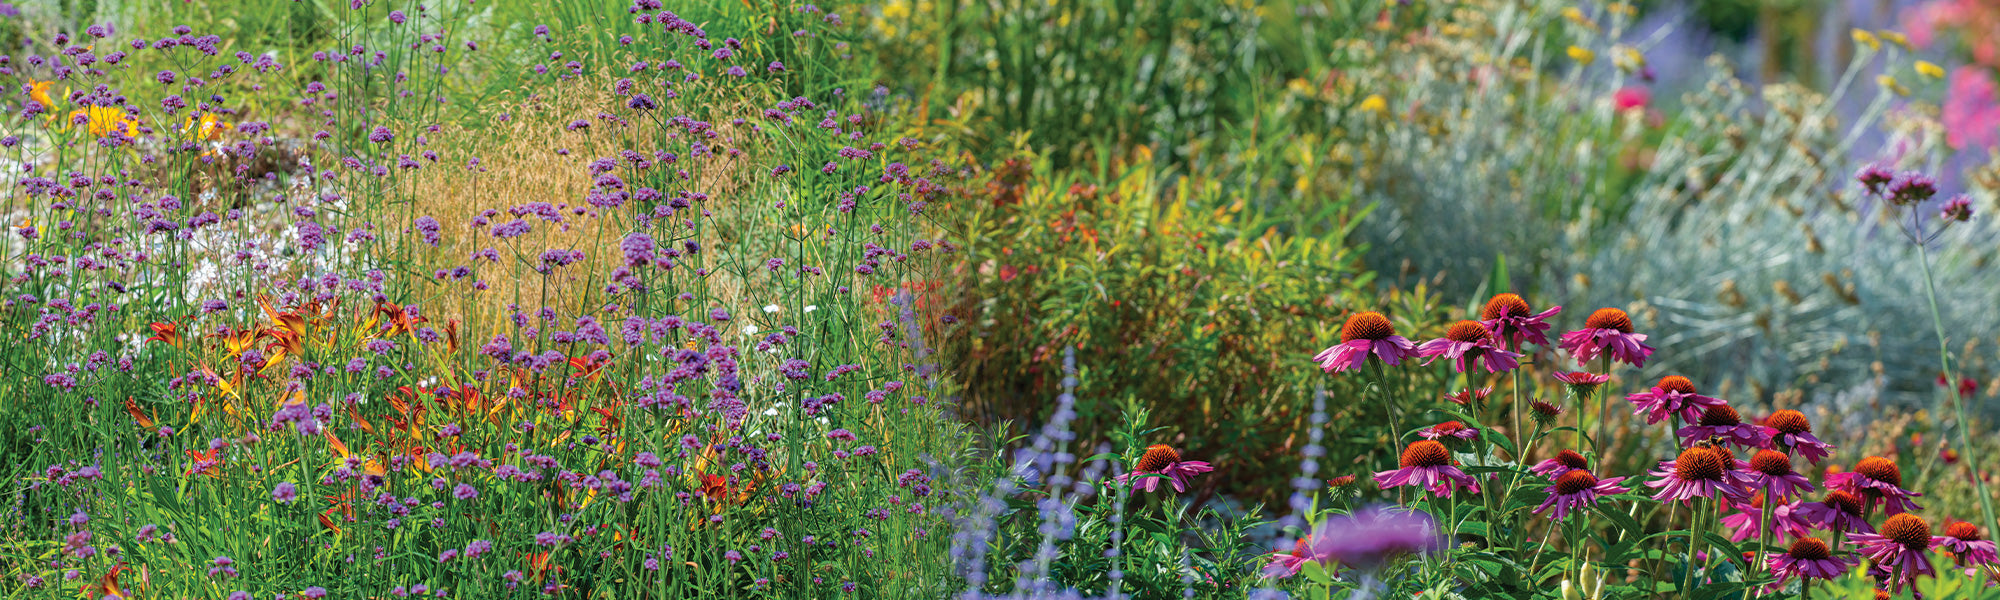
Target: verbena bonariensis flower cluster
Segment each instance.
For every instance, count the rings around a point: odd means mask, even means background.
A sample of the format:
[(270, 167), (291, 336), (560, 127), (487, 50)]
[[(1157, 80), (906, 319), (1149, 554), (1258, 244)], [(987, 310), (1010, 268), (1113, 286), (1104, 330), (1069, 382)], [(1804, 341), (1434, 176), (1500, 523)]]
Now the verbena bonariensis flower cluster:
[[(1460, 321), (1429, 342), (1413, 343), (1381, 312), (1356, 312), (1339, 328), (1339, 343), (1315, 357), (1329, 375), (1369, 378), (1392, 414), (1393, 465), (1372, 475), (1376, 485), (1400, 501), (1335, 517), (1348, 494), (1335, 492), (1333, 504), (1308, 506), (1309, 532), (1269, 555), (1265, 573), (1316, 595), (1347, 586), (1363, 597), (1380, 591), (1450, 590), (1470, 596), (1522, 596), (1559, 590), (1563, 597), (1717, 597), (1723, 594), (1807, 596), (1852, 572), (1883, 596), (1925, 590), (1981, 590), (2000, 581), (1985, 528), (1971, 521), (1923, 515), (1922, 493), (1907, 487), (1901, 464), (1888, 456), (1866, 456), (1847, 468), (1830, 461), (1839, 450), (1816, 436), (1807, 415), (1789, 408), (1746, 418), (1745, 407), (1708, 393), (1690, 378), (1669, 374), (1624, 397), (1629, 413), (1608, 403), (1615, 393), (1601, 388), (1641, 372), (1654, 350), (1623, 309), (1602, 308), (1590, 313), (1579, 328), (1557, 336), (1546, 335), (1561, 308), (1536, 309), (1520, 295), (1504, 292), (1485, 303), (1477, 320)], [(1937, 185), (1924, 174), (1869, 167), (1856, 176), (1860, 188), (1902, 214), (1911, 241), (1927, 245), (1945, 228), (1972, 217), (1963, 198), (1928, 204)], [(1489, 403), (1494, 388), (1467, 389), (1434, 402), (1387, 393), (1386, 369), (1410, 367), (1445, 360), (1473, 386), (1494, 378), (1511, 384), (1511, 399)], [(1645, 451), (1643, 446), (1610, 443), (1612, 431), (1636, 427), (1673, 440), (1673, 450), (1646, 473), (1607, 473), (1616, 452)], [(1536, 361), (1552, 367), (1564, 400), (1542, 399), (1528, 380)], [(1848, 592), (1844, 583), (1830, 586), (1836, 598)]]
[[(958, 168), (933, 160), (891, 97), (841, 87), (842, 17), (806, 3), (714, 8), (634, 1), (568, 5), (551, 23), (484, 29), (479, 3), (353, 2), (324, 23), (331, 43), (309, 55), (255, 54), (191, 27), (90, 27), (0, 59), (0, 74), (19, 82), (4, 96), (9, 280), (0, 325), (9, 337), (1, 446), (17, 469), (4, 519), (0, 590), (15, 596), (282, 598), (482, 597), (934, 597), (950, 592), (945, 476), (967, 443), (936, 401), (937, 365), (921, 340), (955, 321), (936, 310), (935, 279), (957, 248), (938, 223), (954, 195)], [(521, 93), (486, 105), (457, 70), (482, 65), (481, 77), (518, 77)], [(540, 53), (532, 60), (482, 59), (481, 46), (499, 40)], [(602, 49), (592, 43), (594, 18), (631, 32)], [(545, 195), (531, 187), (552, 177), (564, 183)], [(524, 131), (511, 146), (483, 136)]]

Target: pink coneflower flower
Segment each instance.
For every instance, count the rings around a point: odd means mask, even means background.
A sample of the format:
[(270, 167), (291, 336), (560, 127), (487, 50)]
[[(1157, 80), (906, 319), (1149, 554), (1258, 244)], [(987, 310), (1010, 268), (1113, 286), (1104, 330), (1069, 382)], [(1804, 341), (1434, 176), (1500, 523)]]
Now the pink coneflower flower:
[(1315, 356), (1325, 372), (1342, 372), (1362, 366), (1371, 356), (1377, 357), (1389, 365), (1398, 365), (1402, 359), (1416, 357), (1415, 345), (1407, 339), (1396, 334), (1393, 326), (1385, 316), (1376, 312), (1362, 312), (1349, 317), (1341, 329), (1341, 343), (1325, 350)]
[(1944, 536), (1938, 538), (1938, 545), (1952, 556), (1959, 567), (1974, 568), (1992, 564), (2000, 560), (2000, 550), (1996, 550), (1995, 542), (1983, 539), (1979, 527), (1969, 522), (1957, 521), (1947, 525)]
[(1833, 579), (1839, 576), (1854, 563), (1849, 559), (1835, 557), (1826, 543), (1816, 538), (1801, 537), (1785, 552), (1771, 555), (1766, 559), (1767, 565), (1777, 579), (1768, 590), (1775, 590), (1793, 577), (1805, 580), (1805, 585), (1811, 586), (1811, 579)]
[(1468, 388), (1452, 394), (1446, 394), (1443, 398), (1460, 406), (1474, 406), (1483, 407), (1492, 390), (1491, 386), (1483, 388)]
[(1739, 413), (1725, 403), (1706, 407), (1693, 425), (1679, 429), (1677, 434), (1686, 446), (1702, 441), (1719, 441), (1747, 449), (1763, 448), (1768, 446), (1769, 436), (1763, 427), (1743, 423)]
[(1312, 537), (1308, 535), (1295, 541), (1294, 548), (1290, 551), (1275, 551), (1269, 558), (1270, 562), (1266, 564), (1262, 571), (1263, 577), (1281, 579), (1286, 578), (1299, 574), (1307, 562), (1313, 561), (1315, 557), (1310, 546)]
[(1928, 522), (1912, 514), (1904, 513), (1890, 516), (1883, 524), (1879, 534), (1863, 533), (1851, 537), (1862, 555), (1876, 562), (1878, 569), (1885, 572), (1892, 583), (1892, 593), (1900, 593), (1902, 587), (1912, 584), (1919, 575), (1935, 576), (1936, 572), (1927, 555), (1930, 550), (1939, 544), (1941, 538), (1933, 537)]
[(1887, 515), (1896, 515), (1907, 511), (1923, 509), (1911, 499), (1923, 495), (1900, 487), (1902, 480), (1899, 467), (1891, 460), (1877, 456), (1870, 456), (1859, 461), (1851, 472), (1836, 473), (1825, 478), (1827, 488), (1849, 492), (1863, 501), (1865, 506), (1882, 505)]
[(1696, 423), (1708, 408), (1727, 404), (1723, 400), (1698, 394), (1692, 382), (1684, 376), (1672, 375), (1661, 378), (1660, 382), (1647, 391), (1628, 395), (1627, 400), (1634, 406), (1636, 411), (1645, 416), (1648, 424), (1655, 424), (1675, 416), (1687, 423)]
[(1796, 498), (1806, 493), (1810, 493), (1816, 489), (1807, 478), (1793, 469), (1790, 456), (1775, 450), (1764, 449), (1756, 452), (1747, 464), (1748, 469), (1742, 471), (1750, 489), (1782, 499)]
[(1555, 423), (1564, 411), (1562, 408), (1544, 401), (1537, 400), (1530, 403), (1531, 415), (1536, 423), (1545, 426)]
[(1530, 342), (1540, 346), (1549, 346), (1546, 333), (1552, 327), (1545, 321), (1562, 310), (1561, 306), (1554, 306), (1540, 313), (1534, 313), (1531, 307), (1521, 296), (1511, 293), (1504, 293), (1492, 297), (1485, 305), (1481, 314), (1481, 322), (1494, 338), (1505, 341), (1510, 347), (1517, 348), (1524, 342)]
[(1428, 365), (1439, 357), (1452, 358), (1455, 371), (1466, 372), (1468, 361), (1478, 365), (1484, 357), (1483, 366), (1486, 371), (1495, 373), (1509, 371), (1518, 368), (1518, 359), (1523, 355), (1498, 347), (1485, 327), (1477, 321), (1460, 321), (1449, 328), (1445, 337), (1428, 341), (1417, 347), (1417, 354), (1427, 358), (1424, 364)]
[(1459, 440), (1467, 440), (1474, 439), (1478, 434), (1478, 429), (1469, 427), (1459, 421), (1447, 421), (1424, 429), (1419, 432), (1419, 436), (1429, 439), (1449, 438)]
[(1399, 458), (1400, 469), (1376, 473), (1375, 478), (1382, 489), (1408, 485), (1417, 485), (1439, 497), (1450, 497), (1454, 489), (1461, 487), (1472, 493), (1478, 493), (1480, 488), (1476, 480), (1456, 467), (1449, 451), (1443, 444), (1434, 440), (1419, 440), (1408, 445)]
[(1871, 533), (1875, 530), (1864, 518), (1861, 499), (1848, 492), (1835, 490), (1827, 493), (1823, 500), (1818, 502), (1801, 502), (1795, 509), (1796, 513), (1815, 528), (1833, 531), (1851, 533), (1858, 532)]
[[(1722, 518), (1721, 525), (1732, 530), (1731, 541), (1739, 542), (1757, 537), (1762, 534), (1762, 510), (1768, 497), (1760, 491), (1749, 503), (1734, 505), (1736, 512)], [(1807, 537), (1810, 533), (1811, 523), (1797, 514), (1796, 504), (1781, 501), (1772, 508), (1773, 521), (1770, 527), (1777, 541)]]
[(1687, 502), (1696, 497), (1717, 498), (1733, 502), (1748, 502), (1748, 494), (1739, 484), (1734, 473), (1735, 459), (1727, 450), (1710, 446), (1698, 446), (1683, 450), (1675, 460), (1660, 463), (1659, 469), (1650, 473), (1659, 479), (1646, 482), (1647, 486), (1661, 489), (1653, 498), (1663, 502), (1676, 501)]
[(1625, 478), (1599, 479), (1587, 470), (1576, 468), (1557, 477), (1553, 485), (1545, 489), (1549, 496), (1533, 513), (1540, 514), (1553, 508), (1551, 520), (1560, 522), (1572, 511), (1581, 509), (1595, 503), (1599, 496), (1623, 493), (1630, 490), (1615, 485)]
[(1601, 354), (1607, 355), (1613, 360), (1641, 367), (1654, 349), (1644, 343), (1647, 335), (1634, 333), (1633, 322), (1624, 311), (1614, 308), (1602, 308), (1591, 314), (1586, 321), (1585, 328), (1563, 334), (1559, 340), (1559, 346), (1573, 355), (1580, 365), (1586, 366)]
[(1172, 447), (1164, 444), (1157, 444), (1148, 447), (1135, 466), (1132, 472), (1119, 476), (1118, 480), (1122, 483), (1134, 478), (1139, 478), (1134, 487), (1150, 492), (1155, 491), (1162, 478), (1147, 475), (1161, 475), (1171, 482), (1176, 493), (1185, 492), (1187, 483), (1194, 475), (1214, 470), (1209, 463), (1198, 461), (1184, 461)]
[(1644, 86), (1634, 85), (1624, 87), (1614, 92), (1613, 97), (1614, 106), (1620, 112), (1633, 109), (1643, 109), (1650, 103), (1651, 97), (1649, 89)]
[(1580, 403), (1594, 399), (1599, 387), (1610, 380), (1610, 376), (1606, 374), (1595, 374), (1583, 371), (1576, 371), (1572, 372), (1556, 372), (1554, 378), (1565, 384), (1570, 392)]
[(1815, 464), (1830, 455), (1833, 446), (1822, 442), (1812, 435), (1809, 421), (1800, 411), (1786, 409), (1778, 411), (1769, 416), (1763, 423), (1773, 444), (1779, 450), (1795, 453)]
[(1588, 463), (1585, 457), (1573, 450), (1563, 449), (1555, 457), (1541, 461), (1531, 467), (1530, 472), (1555, 479), (1571, 471), (1588, 469)]

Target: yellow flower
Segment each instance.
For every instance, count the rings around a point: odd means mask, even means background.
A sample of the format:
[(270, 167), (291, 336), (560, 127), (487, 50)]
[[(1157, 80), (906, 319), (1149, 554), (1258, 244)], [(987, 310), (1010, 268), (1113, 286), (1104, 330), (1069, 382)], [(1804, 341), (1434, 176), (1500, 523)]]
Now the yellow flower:
[(1379, 94), (1371, 94), (1360, 103), (1358, 107), (1360, 111), (1369, 113), (1382, 114), (1387, 113), (1388, 107), (1385, 98)]
[(1587, 65), (1594, 61), (1595, 56), (1594, 52), (1588, 49), (1577, 46), (1570, 46), (1567, 50), (1568, 56), (1580, 63)]
[(46, 109), (54, 109), (55, 103), (48, 93), (48, 88), (55, 82), (51, 81), (34, 81), (30, 79), (30, 98), (41, 105)]
[(106, 137), (115, 132), (121, 132), (128, 136), (136, 136), (138, 123), (126, 117), (126, 113), (121, 109), (91, 105), (82, 110), (78, 110), (70, 112), (70, 122), (75, 123), (80, 116), (84, 119), (91, 134), (98, 137)]
[(1907, 37), (1903, 34), (1899, 32), (1887, 30), (1881, 30), (1875, 34), (1881, 38), (1909, 50), (1910, 46)]
[(1880, 50), (1880, 42), (1878, 38), (1870, 32), (1857, 28), (1851, 31), (1851, 36), (1856, 43), (1867, 46), (1872, 50)]
[(1945, 72), (1939, 65), (1926, 61), (1919, 60), (1915, 64), (1915, 70), (1920, 74), (1935, 79), (1941, 79), (1945, 76)]
[(1644, 55), (1633, 47), (1621, 45), (1614, 48), (1613, 60), (1615, 65), (1620, 69), (1627, 72), (1637, 71), (1645, 66), (1646, 62)]
[(219, 121), (213, 113), (203, 113), (200, 118), (198, 126), (192, 116), (183, 124), (182, 131), (186, 133), (195, 133), (201, 141), (209, 141), (215, 139), (219, 134), (232, 128), (231, 124)]
[(1879, 85), (1890, 90), (1894, 93), (1900, 96), (1907, 96), (1910, 92), (1907, 88), (1899, 83), (1893, 76), (1884, 74), (1877, 77), (1877, 81)]

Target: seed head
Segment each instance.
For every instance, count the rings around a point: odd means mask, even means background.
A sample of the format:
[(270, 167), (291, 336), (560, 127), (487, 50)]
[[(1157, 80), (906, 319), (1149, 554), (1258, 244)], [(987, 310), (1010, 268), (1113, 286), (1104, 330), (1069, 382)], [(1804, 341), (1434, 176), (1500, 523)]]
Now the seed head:
[(1628, 334), (1634, 331), (1633, 323), (1625, 311), (1615, 308), (1601, 308), (1591, 314), (1586, 321), (1586, 327), (1593, 329), (1612, 329)]
[(1485, 305), (1481, 314), (1482, 320), (1488, 320), (1517, 315), (1527, 315), (1532, 313), (1532, 308), (1521, 296), (1511, 293), (1504, 293), (1493, 296)]
[(1447, 466), (1451, 464), (1451, 455), (1444, 445), (1434, 440), (1422, 440), (1412, 443), (1403, 451), (1400, 457), (1400, 464), (1401, 468)]
[(1855, 465), (1854, 472), (1878, 481), (1901, 487), (1902, 481), (1899, 467), (1891, 460), (1877, 456), (1871, 456), (1863, 459)]
[(1371, 311), (1358, 313), (1349, 317), (1341, 329), (1341, 342), (1346, 343), (1359, 339), (1374, 340), (1381, 340), (1396, 335), (1393, 325), (1385, 316), (1380, 313)]
[(1150, 472), (1163, 470), (1170, 464), (1180, 462), (1180, 456), (1170, 445), (1157, 444), (1148, 447), (1137, 464), (1136, 470)]

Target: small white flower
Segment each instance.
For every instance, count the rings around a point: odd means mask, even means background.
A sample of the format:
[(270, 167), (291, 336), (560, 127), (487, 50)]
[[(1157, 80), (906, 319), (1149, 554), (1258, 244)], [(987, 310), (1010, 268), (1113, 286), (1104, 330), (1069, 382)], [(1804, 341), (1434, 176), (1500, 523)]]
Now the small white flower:
[(755, 325), (749, 324), (742, 325), (741, 331), (743, 335), (755, 335), (759, 330)]
[(817, 309), (816, 305), (808, 305), (803, 307), (803, 311), (808, 313), (816, 311)]
[(776, 313), (782, 310), (780, 306), (775, 304), (771, 304), (763, 307), (763, 311), (767, 313)]

